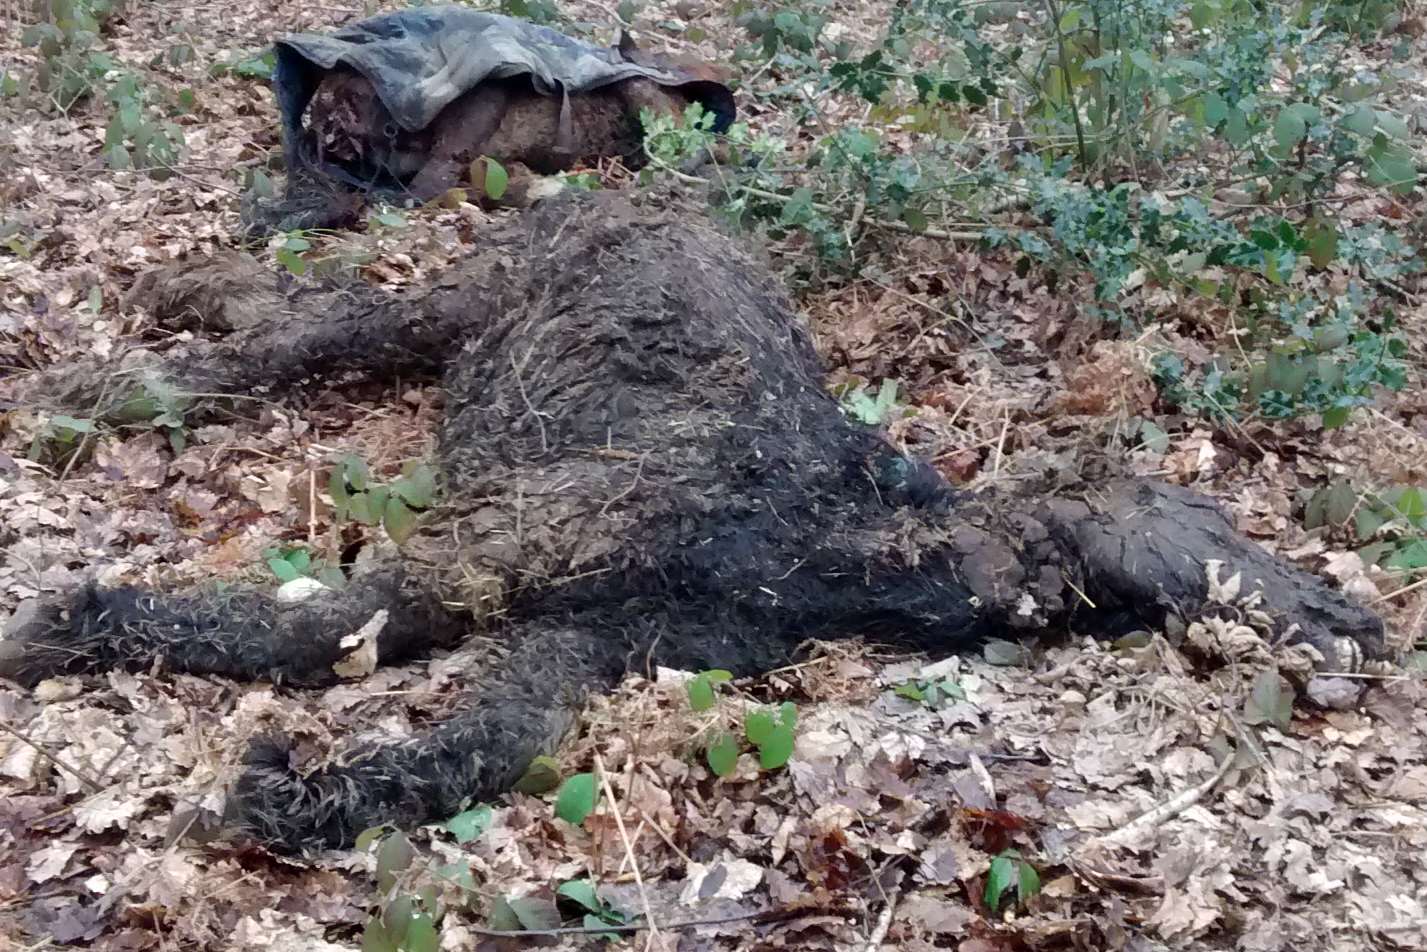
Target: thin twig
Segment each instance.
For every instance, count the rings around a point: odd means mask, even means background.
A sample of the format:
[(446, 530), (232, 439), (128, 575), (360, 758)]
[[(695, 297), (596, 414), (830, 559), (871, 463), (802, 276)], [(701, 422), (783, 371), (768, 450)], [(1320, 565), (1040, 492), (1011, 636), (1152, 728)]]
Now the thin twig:
[(628, 859), (640, 897), (645, 921), (644, 927), (649, 930), (651, 943), (659, 934), (659, 928), (653, 917), (652, 907), (638, 863), (635, 857), (632, 844), (624, 824), (619, 803), (615, 795), (600, 753), (596, 751), (594, 755), (595, 766)]
[(1153, 808), (1120, 828), (1090, 841), (1098, 844), (1122, 846), (1128, 846), (1141, 835), (1183, 812), (1196, 803), (1216, 786), (1227, 774), (1236, 757), (1231, 755), (1225, 757), (1214, 774), (1201, 783), (1189, 788), (1167, 801)]
[(99, 781), (86, 772), (70, 764), (18, 730), (4, 723), (0, 723), (0, 728), (31, 748), (46, 758), (58, 767), (74, 776), (89, 789), (90, 793), (99, 793), (103, 788)]
[(899, 894), (894, 890), (887, 898), (883, 908), (877, 919), (868, 941), (864, 948), (864, 952), (877, 952), (881, 949), (891, 925)]
[[(978, 241), (985, 237), (983, 231), (955, 231), (933, 228), (915, 229), (904, 222), (865, 217), (861, 220), (867, 225), (910, 235), (945, 240)], [(714, 184), (711, 180), (686, 173), (660, 162), (654, 162), (660, 170), (680, 181), (707, 187)], [(754, 196), (784, 203), (790, 202), (791, 196), (747, 185), (736, 185), (737, 189)], [(812, 207), (824, 213), (836, 214), (838, 210), (824, 203), (812, 202)]]
[[(597, 927), (560, 927), (545, 929), (500, 930), (474, 926), (465, 926), (473, 934), (491, 937), (552, 937), (568, 935), (588, 935), (610, 933), (635, 933), (649, 928), (644, 923), (605, 924)], [(810, 908), (806, 909), (791, 910), (786, 914), (779, 910), (763, 910), (726, 916), (667, 922), (660, 927), (666, 931), (676, 931), (748, 921), (773, 921), (825, 914), (828, 910)]]
[(1427, 585), (1427, 578), (1424, 578), (1388, 593), (1381, 595), (1373, 600), (1368, 604), (1377, 604), (1384, 601), (1395, 598), (1423, 587)]

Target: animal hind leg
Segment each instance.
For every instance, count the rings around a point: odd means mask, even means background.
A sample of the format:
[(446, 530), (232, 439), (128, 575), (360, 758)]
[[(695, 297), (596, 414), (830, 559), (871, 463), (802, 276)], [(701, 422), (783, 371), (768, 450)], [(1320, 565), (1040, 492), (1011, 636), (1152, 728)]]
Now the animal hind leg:
[(436, 596), (394, 564), (362, 572), (341, 592), (323, 592), (296, 603), (282, 603), (269, 594), (253, 590), (168, 595), (127, 588), (105, 590), (90, 585), (69, 594), (22, 605), (0, 644), (0, 676), (28, 686), (55, 675), (121, 669), (145, 669), (157, 662), (170, 670), (300, 685), (320, 685), (338, 680), (337, 666), (364, 647), (365, 638), (347, 640), (364, 631), (375, 639), (376, 662), (390, 663), (460, 639), (470, 622), (445, 609)]
[(280, 285), (277, 275), (254, 264), (245, 264), (236, 280), (230, 272), (222, 280), (223, 294), (207, 293), (205, 281), (192, 279), (206, 269), (233, 271), (230, 258), (166, 269), (166, 274), (143, 284), (146, 300), (171, 321), (184, 314), (201, 327), (240, 327), (219, 340), (199, 339), (159, 351), (137, 348), (114, 360), (89, 360), (67, 364), (0, 384), (0, 404), (29, 405), (129, 423), (156, 391), (179, 395), (241, 395), (260, 388), (279, 390), (305, 378), (355, 372), (382, 380), (439, 374), (463, 342), (484, 325), (488, 314), (499, 313), (502, 292), (520, 282), (518, 268), (512, 274), (505, 244), (518, 239), (518, 229), (492, 229), (482, 255), (464, 264), (461, 284), (394, 295), (359, 284), (288, 291)]
[(573, 723), (587, 693), (611, 688), (623, 673), (630, 643), (609, 633), (576, 625), (537, 622), (508, 634), (515, 647), (483, 680), (482, 688), (461, 713), (417, 736), (385, 744), (365, 744), (339, 755), (331, 765), (304, 777), (292, 770), (284, 739), (262, 739), (250, 749), (243, 772), (229, 797), (228, 820), (237, 828), (282, 851), (348, 846), (362, 830), (380, 824), (414, 825), (453, 815), (467, 802), (496, 797), (511, 788), (536, 756), (552, 751)]
[(292, 771), (285, 742), (278, 739), (260, 741), (250, 750), (245, 771), (230, 797), (230, 822), (283, 851), (349, 845), (362, 830), (383, 823), (414, 825), (454, 815), (466, 802), (495, 798), (513, 787), (536, 756), (552, 751), (575, 722), (585, 697), (614, 687), (626, 672), (654, 664), (693, 670), (724, 668), (743, 676), (767, 671), (788, 658), (792, 647), (757, 629), (619, 607), (552, 619), (539, 617), (514, 625), (501, 636), (513, 649), (481, 679), (481, 687), (463, 711), (418, 736), (391, 743), (361, 746), (306, 778)]

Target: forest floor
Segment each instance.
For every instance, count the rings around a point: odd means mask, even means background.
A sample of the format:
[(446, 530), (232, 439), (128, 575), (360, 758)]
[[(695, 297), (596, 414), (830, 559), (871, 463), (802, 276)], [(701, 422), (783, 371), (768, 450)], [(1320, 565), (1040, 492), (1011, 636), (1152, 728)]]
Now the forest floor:
[[(1070, 637), (950, 659), (889, 657), (875, 646), (823, 646), (806, 663), (727, 690), (712, 711), (692, 711), (681, 675), (628, 680), (615, 695), (594, 700), (558, 759), (565, 772), (599, 769), (614, 793), (579, 827), (554, 816), (552, 797), (515, 794), (475, 817), (482, 830), (414, 830), (410, 884), (434, 883), (443, 905), (439, 949), (580, 947), (608, 940), (577, 933), (503, 940), (484, 933), (500, 900), (525, 924), (581, 926), (581, 903), (554, 891), (571, 880), (595, 883), (603, 920), (643, 916), (663, 928), (613, 942), (627, 948), (999, 950), (1046, 949), (1409, 949), (1427, 947), (1427, 682), (1405, 667), (1371, 677), (1361, 698), (1281, 713), (1262, 688), (1273, 659), (1247, 647), (1236, 665), (1206, 671), (1158, 636), (1108, 643)], [(1335, 431), (1298, 421), (1220, 428), (1165, 410), (1146, 368), (1157, 343), (1204, 347), (1167, 295), (1162, 323), (1121, 334), (1077, 319), (1077, 298), (972, 241), (886, 232), (864, 245), (876, 264), (850, 280), (811, 282), (797, 292), (837, 380), (898, 378), (906, 411), (888, 424), (892, 438), (973, 489), (1115, 471), (1151, 475), (1215, 495), (1252, 538), (1376, 603), (1402, 653), (1424, 638), (1427, 591), (1363, 563), (1347, 540), (1303, 525), (1304, 494), (1338, 479), (1427, 483), (1427, 308), (1411, 280), (1401, 289), (1410, 381)], [(33, 692), (0, 686), (0, 950), (80, 945), (101, 949), (355, 949), (380, 899), (370, 851), (331, 852), (298, 862), (200, 835), (253, 734), (280, 725), (320, 751), (365, 731), (407, 734), (450, 706), (462, 680), (459, 655), (395, 668), (324, 691), (303, 692), (155, 672), (50, 680)], [(284, 30), (321, 30), (384, 5), (180, 1), (135, 4), (102, 38), (114, 60), (182, 103), (183, 154), (165, 180), (106, 166), (104, 97), (57, 115), (10, 96), (0, 109), (0, 374), (111, 352), (153, 327), (128, 289), (147, 267), (236, 247), (241, 171), (263, 166), (278, 145), (275, 107), (265, 82), (211, 67), (244, 61)], [(345, 540), (319, 504), (334, 457), (353, 452), (386, 475), (427, 453), (443, 399), (435, 386), (415, 380), (393, 389), (354, 382), (275, 402), (256, 401), (221, 420), (185, 430), (182, 445), (157, 426), (77, 433), (84, 451), (71, 466), (30, 457), (46, 421), (23, 409), (0, 415), (0, 623), (25, 599), (96, 577), (170, 587), (218, 579), (275, 585), (269, 549), (296, 546), (332, 564)], [(467, 205), (390, 213), (354, 234), (315, 236), (301, 254), (352, 261), (367, 280), (392, 288), (426, 281), (477, 245), (492, 214)], [(765, 772), (749, 754), (723, 779), (704, 767), (703, 745), (751, 704), (786, 701), (798, 707), (797, 745), (787, 768)], [(742, 32), (712, 6), (683, 0), (639, 8), (640, 38), (727, 59)], [(739, 97), (752, 124), (798, 143), (821, 134), (757, 96), (767, 69)], [(26, 74), (37, 60), (12, 27), (28, 5), (0, 4), (0, 62)], [(885, 5), (833, 5), (833, 20), (853, 36), (886, 15)], [(563, 10), (610, 39), (614, 11), (576, 0)], [(1164, 438), (1127, 445), (1120, 432), (1138, 417), (1154, 418)], [(280, 238), (255, 251), (276, 267), (295, 250)], [(771, 242), (771, 261), (787, 267), (802, 250), (784, 239)], [(1008, 869), (1024, 889), (987, 902)], [(1393, 214), (1422, 215), (1410, 198), (1391, 201)], [(1390, 213), (1367, 201), (1364, 218)]]

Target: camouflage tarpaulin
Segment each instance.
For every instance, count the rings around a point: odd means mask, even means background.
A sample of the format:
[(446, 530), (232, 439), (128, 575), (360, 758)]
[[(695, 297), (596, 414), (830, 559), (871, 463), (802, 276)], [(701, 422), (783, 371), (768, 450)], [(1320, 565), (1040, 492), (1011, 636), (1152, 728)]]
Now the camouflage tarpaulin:
[(587, 91), (633, 77), (645, 77), (666, 86), (699, 86), (698, 96), (717, 115), (720, 129), (733, 120), (732, 94), (718, 83), (694, 82), (683, 72), (628, 61), (617, 48), (597, 46), (526, 21), (455, 6), (442, 6), (404, 10), (367, 19), (327, 34), (290, 34), (275, 42), (276, 64), (274, 84), (282, 116), (285, 141), (295, 143), (302, 132), (302, 115), (324, 73), (341, 62), (368, 78), (395, 122), (410, 132), (424, 129), (447, 105), (485, 80), (528, 75), (536, 91), (558, 97)]

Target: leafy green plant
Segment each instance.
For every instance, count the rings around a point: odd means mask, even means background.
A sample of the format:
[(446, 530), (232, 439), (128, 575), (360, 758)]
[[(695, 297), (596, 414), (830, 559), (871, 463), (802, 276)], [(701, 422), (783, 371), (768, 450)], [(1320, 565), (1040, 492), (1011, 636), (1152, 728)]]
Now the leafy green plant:
[(1361, 545), (1358, 552), (1364, 563), (1399, 572), (1412, 573), (1427, 570), (1427, 487), (1404, 485), (1377, 491), (1359, 491), (1344, 479), (1315, 491), (1307, 500), (1304, 509), (1304, 526), (1309, 529), (1324, 527), (1334, 528), (1348, 535)]
[(844, 410), (850, 417), (867, 426), (880, 426), (890, 422), (897, 412), (897, 382), (890, 378), (883, 380), (875, 395), (871, 394), (866, 384), (859, 382), (844, 389), (841, 395), (841, 403)]
[[(649, 175), (680, 175), (681, 162), (718, 144), (725, 161), (708, 179), (726, 216), (740, 226), (761, 228), (792, 252), (795, 282), (849, 278), (869, 260), (856, 249), (870, 235), (892, 231), (984, 237), (989, 245), (1019, 251), (1018, 274), (1038, 268), (1053, 288), (1091, 286), (1086, 317), (1129, 328), (1161, 313), (1164, 288), (1189, 310), (1219, 314), (1234, 339), (1209, 365), (1187, 365), (1180, 354), (1166, 354), (1156, 370), (1167, 401), (1216, 421), (1318, 416), (1327, 427), (1342, 425), (1381, 388), (1401, 387), (1404, 345), (1394, 330), (1391, 283), (1421, 269), (1416, 250), (1390, 227), (1350, 222), (1331, 198), (1350, 182), (1391, 197), (1415, 190), (1418, 137), (1408, 120), (1387, 102), (1392, 80), (1354, 68), (1344, 51), (1382, 11), (1349, 5), (1248, 4), (1239, 0), (1167, 0), (1147, 6), (1104, 0), (1053, 1), (1022, 11), (1024, 28), (1010, 36), (987, 31), (1005, 15), (994, 6), (927, 0), (898, 4), (871, 50), (825, 39), (825, 6), (742, 0), (734, 10), (753, 43), (744, 56), (780, 75), (768, 95), (819, 135), (808, 144), (754, 136), (738, 123), (720, 138), (698, 108), (679, 119), (644, 116)], [(1017, 160), (975, 140), (969, 118), (1000, 99), (1016, 117), (1023, 148)], [(868, 119), (864, 127), (826, 122), (818, 104), (836, 95), (864, 101)], [(968, 223), (966, 232), (939, 227), (948, 217), (976, 218), (1008, 204), (1031, 215)], [(891, 149), (879, 126), (909, 132)], [(1339, 294), (1323, 274), (1347, 276), (1348, 292)]]
[[(586, 879), (574, 879), (559, 884), (551, 898), (547, 892), (516, 897), (506, 896), (498, 897), (492, 904), (487, 922), (489, 929), (503, 931), (534, 930), (540, 931), (560, 928), (570, 919), (562, 912), (561, 905), (573, 912), (584, 929), (625, 926), (629, 921), (627, 915), (599, 897), (594, 884)], [(618, 931), (592, 933), (594, 938), (611, 942), (619, 937)]]
[(774, 770), (785, 766), (794, 750), (794, 736), (797, 720), (797, 707), (791, 702), (784, 702), (774, 710), (761, 710), (749, 712), (745, 717), (744, 726), (746, 739), (759, 751), (760, 766), (766, 770)]
[(691, 708), (696, 712), (702, 712), (712, 709), (716, 703), (716, 685), (732, 681), (732, 673), (721, 669), (713, 669), (699, 673), (685, 685)]
[(36, 87), (46, 94), (46, 101), (60, 112), (67, 112), (78, 103), (92, 94), (108, 72), (116, 68), (116, 62), (107, 54), (95, 49), (104, 26), (123, 4), (119, 0), (37, 0), (32, 7), (39, 20), (21, 32), (21, 41), (24, 46), (38, 49), (41, 60), (33, 80)]
[(265, 548), (261, 554), (266, 567), (280, 583), (287, 583), (302, 578), (312, 578), (329, 588), (340, 589), (346, 586), (346, 577), (340, 567), (329, 565), (322, 560), (314, 558), (310, 550), (300, 545), (279, 545)]
[(479, 838), (489, 827), (493, 818), (492, 808), (485, 804), (479, 804), (452, 817), (443, 824), (443, 828), (454, 836), (458, 844), (463, 845)]
[(228, 75), (263, 81), (271, 81), (276, 65), (276, 57), (271, 49), (240, 54), (228, 60), (214, 63), (209, 69), (209, 74), (216, 78)]
[(599, 790), (595, 774), (588, 772), (571, 775), (561, 785), (557, 794), (554, 813), (560, 818), (576, 826), (583, 824), (586, 818), (594, 811), (599, 799)]
[[(602, 926), (622, 926), (628, 924), (628, 916), (598, 896), (594, 885), (587, 879), (577, 879), (562, 883), (556, 890), (557, 898), (568, 900), (581, 910), (583, 928), (596, 929)], [(608, 941), (616, 941), (620, 936), (615, 932), (595, 933), (596, 938)]]
[(381, 525), (396, 544), (403, 544), (415, 530), (419, 513), (431, 507), (436, 491), (435, 471), (423, 462), (412, 462), (405, 465), (399, 478), (388, 484), (373, 482), (366, 462), (357, 456), (349, 454), (338, 461), (329, 478), (329, 492), (336, 510), (336, 519), (340, 521), (350, 518), (367, 526)]
[(438, 924), (443, 911), (435, 884), (420, 883), (426, 866), (417, 864), (417, 853), (408, 838), (401, 831), (387, 833), (385, 828), (377, 827), (360, 834), (355, 846), (361, 853), (376, 845), (376, 883), (379, 894), (378, 911), (368, 919), (363, 931), (362, 946), (364, 952), (435, 952), (439, 946)]
[(287, 233), (277, 242), (275, 256), (278, 262), (293, 276), (301, 277), (307, 273), (311, 265), (307, 254), (312, 248), (312, 243), (300, 230)]
[(1007, 849), (994, 858), (988, 870), (983, 898), (986, 906), (994, 912), (999, 910), (1005, 897), (1012, 892), (1023, 907), (1041, 891), (1040, 877), (1035, 868), (1014, 849)]
[(161, 431), (167, 438), (175, 454), (181, 453), (187, 445), (186, 414), (193, 405), (195, 399), (160, 380), (152, 379), (145, 381), (124, 397), (105, 414), (106, 420), (116, 425), (132, 427), (149, 427)]
[(110, 87), (108, 95), (114, 111), (106, 128), (104, 154), (106, 165), (115, 170), (137, 169), (148, 172), (153, 178), (162, 180), (170, 176), (172, 167), (177, 163), (184, 141), (182, 130), (176, 124), (156, 117), (149, 101), (150, 93), (140, 85), (135, 74), (125, 73)]
[(65, 415), (55, 415), (47, 419), (36, 431), (27, 450), (27, 458), (32, 461), (43, 461), (53, 465), (67, 465), (74, 459), (96, 428), (96, 420)]
[[(114, 170), (139, 169), (158, 179), (169, 177), (183, 147), (184, 137), (180, 127), (158, 115), (151, 91), (141, 86), (137, 74), (127, 70), (98, 46), (103, 27), (123, 4), (118, 0), (39, 0), (33, 6), (41, 21), (28, 27), (21, 36), (22, 44), (37, 49), (41, 58), (33, 82), (45, 95), (44, 102), (63, 114), (101, 90), (106, 90), (112, 113), (106, 128), (103, 156), (107, 165)], [(195, 99), (191, 89), (176, 95), (177, 111), (191, 108)]]
[(931, 679), (910, 679), (895, 686), (893, 690), (895, 695), (920, 704), (931, 710), (937, 710), (952, 702), (965, 700), (966, 692), (957, 681), (951, 678), (933, 678)]
[[(784, 702), (776, 708), (757, 709), (746, 712), (743, 718), (743, 740), (759, 753), (760, 766), (767, 771), (782, 768), (792, 755), (798, 708), (791, 702)], [(738, 757), (745, 748), (739, 738), (721, 722), (713, 732), (712, 739), (705, 751), (705, 761), (716, 776), (729, 776), (734, 771)], [(717, 686), (733, 680), (730, 672), (716, 669), (699, 673), (685, 685), (691, 709), (700, 713), (714, 710), (717, 704)]]
[(1243, 709), (1243, 721), (1252, 726), (1270, 724), (1282, 730), (1288, 727), (1292, 719), (1292, 710), (1295, 693), (1276, 670), (1270, 668), (1258, 673)]

